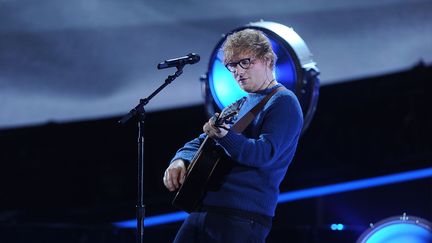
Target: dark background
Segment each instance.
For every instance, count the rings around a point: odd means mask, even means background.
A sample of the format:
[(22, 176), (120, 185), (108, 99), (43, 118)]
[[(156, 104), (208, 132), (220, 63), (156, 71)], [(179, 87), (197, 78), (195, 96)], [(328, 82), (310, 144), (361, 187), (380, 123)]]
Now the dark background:
[[(0, 242), (132, 242), (136, 239), (134, 230), (116, 228), (110, 223), (135, 218), (135, 210), (137, 186), (137, 126), (134, 120), (123, 126), (118, 124), (119, 116), (109, 118), (67, 123), (55, 123), (0, 130), (0, 193)], [(322, 86), (316, 113), (309, 127), (300, 139), (297, 154), (281, 186), (282, 192), (432, 167), (432, 113), (431, 109), (432, 67), (420, 63), (410, 68), (394, 73)], [(273, 226), (267, 242), (353, 242), (373, 223), (389, 217), (405, 213), (432, 220), (432, 190), (430, 178), (412, 181), (318, 197), (279, 204)], [(145, 191), (146, 216), (178, 211), (170, 205), (173, 194), (164, 189), (162, 182), (163, 171), (178, 148), (191, 138), (199, 134), (202, 123), (207, 119), (203, 104), (187, 107), (147, 113), (145, 128)], [(179, 222), (144, 229), (146, 242), (171, 242), (179, 226)], [(342, 223), (347, 226), (345, 231), (331, 231), (328, 226), (333, 223)]]

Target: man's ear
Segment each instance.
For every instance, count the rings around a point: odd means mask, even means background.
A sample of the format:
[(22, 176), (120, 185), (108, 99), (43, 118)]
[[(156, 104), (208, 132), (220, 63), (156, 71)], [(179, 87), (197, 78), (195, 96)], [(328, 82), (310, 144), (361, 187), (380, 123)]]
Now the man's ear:
[(270, 54), (266, 54), (264, 57), (264, 59), (266, 63), (267, 66), (269, 67), (273, 66), (272, 65), (271, 61), (272, 63), (270, 56)]
[(268, 52), (265, 56), (264, 54), (264, 60), (267, 66), (271, 66), (271, 58), (269, 53)]

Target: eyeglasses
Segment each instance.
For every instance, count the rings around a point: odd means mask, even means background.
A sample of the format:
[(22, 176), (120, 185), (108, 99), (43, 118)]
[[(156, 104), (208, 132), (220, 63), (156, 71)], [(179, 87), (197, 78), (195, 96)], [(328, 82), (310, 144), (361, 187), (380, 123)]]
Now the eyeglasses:
[(244, 69), (248, 69), (250, 66), (252, 61), (251, 58), (245, 58), (235, 62), (230, 62), (225, 65), (226, 68), (231, 72), (236, 72), (237, 65), (239, 65)]

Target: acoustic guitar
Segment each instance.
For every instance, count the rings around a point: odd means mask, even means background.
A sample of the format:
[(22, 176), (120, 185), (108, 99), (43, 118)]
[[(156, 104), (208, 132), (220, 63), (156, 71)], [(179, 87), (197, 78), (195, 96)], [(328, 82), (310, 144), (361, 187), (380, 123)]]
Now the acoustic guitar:
[[(230, 168), (230, 164), (221, 162), (225, 156), (227, 156), (221, 147), (216, 144), (213, 139), (207, 136), (201, 144), (190, 163), (188, 167), (184, 182), (180, 187), (175, 196), (172, 202), (174, 206), (189, 213), (195, 210), (200, 204), (207, 190), (216, 190), (223, 176)], [(231, 124), (233, 120), (237, 115), (246, 98), (244, 97), (222, 110), (220, 114), (216, 117), (214, 117), (216, 126), (220, 126), (224, 123)]]

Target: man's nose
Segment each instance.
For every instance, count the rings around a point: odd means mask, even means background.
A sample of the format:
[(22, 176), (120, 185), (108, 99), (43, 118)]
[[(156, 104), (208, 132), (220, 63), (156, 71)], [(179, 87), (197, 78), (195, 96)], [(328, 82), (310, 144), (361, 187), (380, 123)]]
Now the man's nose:
[(235, 73), (238, 75), (243, 75), (244, 74), (244, 70), (246, 69), (244, 69), (238, 64), (235, 68)]

